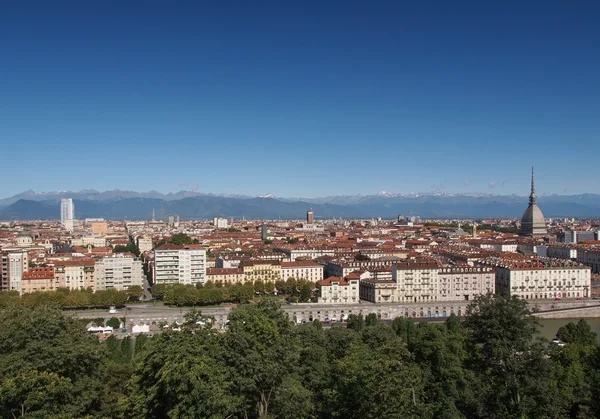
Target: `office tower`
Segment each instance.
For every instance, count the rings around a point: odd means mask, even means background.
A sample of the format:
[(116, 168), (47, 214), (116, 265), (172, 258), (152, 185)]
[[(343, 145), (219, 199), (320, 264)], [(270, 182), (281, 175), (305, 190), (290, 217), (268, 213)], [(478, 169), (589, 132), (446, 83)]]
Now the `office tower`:
[(74, 205), (72, 199), (68, 198), (63, 198), (61, 201), (61, 222), (64, 226), (66, 223), (66, 221), (75, 219), (74, 212)]

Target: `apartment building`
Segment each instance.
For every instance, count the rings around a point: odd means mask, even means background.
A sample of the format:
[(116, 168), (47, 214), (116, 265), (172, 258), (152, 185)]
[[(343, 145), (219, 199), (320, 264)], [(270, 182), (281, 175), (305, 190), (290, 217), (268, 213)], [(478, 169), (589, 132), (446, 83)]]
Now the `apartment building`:
[(153, 247), (153, 242), (152, 237), (145, 236), (141, 236), (137, 238), (137, 246), (140, 252), (142, 253), (151, 251)]
[(438, 291), (439, 289), (438, 301), (457, 301), (462, 300), (469, 301), (480, 295), (490, 293), (495, 293), (495, 270), (491, 267), (443, 267), (439, 269), (438, 278), (439, 282)]
[(143, 272), (142, 263), (140, 259), (131, 254), (125, 253), (119, 253), (101, 258), (96, 261), (96, 290), (104, 290), (112, 288), (118, 290), (125, 290), (134, 285), (143, 287)]
[(242, 268), (207, 268), (207, 273), (206, 275), (207, 281), (211, 281), (213, 283), (227, 284), (228, 285), (239, 283), (244, 283), (245, 279), (244, 272)]
[(577, 262), (591, 267), (592, 272), (596, 274), (600, 274), (600, 248), (579, 248), (577, 251)]
[(322, 265), (312, 261), (297, 261), (293, 262), (281, 262), (281, 279), (286, 280), (290, 278), (305, 280), (313, 282), (319, 281), (323, 279), (324, 268)]
[(168, 284), (178, 283), (187, 284), (206, 283), (206, 250), (197, 245), (183, 245), (165, 244), (154, 250), (154, 260), (153, 281), (156, 285), (161, 283)]
[(317, 283), (317, 285), (320, 291), (320, 295), (318, 298), (318, 302), (322, 304), (354, 304), (359, 302), (359, 278), (356, 276), (344, 278), (338, 277), (330, 277)]
[(496, 289), (498, 293), (511, 296), (515, 295), (524, 299), (590, 298), (591, 280), (591, 268), (575, 262), (550, 259), (535, 259), (533, 260), (505, 261), (501, 260), (496, 262)]
[(246, 281), (254, 282), (258, 280), (274, 282), (281, 279), (281, 262), (277, 260), (247, 260), (242, 263), (242, 267)]
[(411, 261), (394, 264), (392, 270), (392, 280), (397, 283), (398, 291), (398, 302), (413, 302), (436, 301), (439, 299), (439, 289), (438, 276), (440, 267), (438, 263), (433, 261)]
[(21, 292), (21, 286), (22, 275), (29, 270), (29, 256), (26, 250), (20, 251), (10, 251), (2, 253), (1, 290), (15, 290)]
[(59, 261), (54, 262), (55, 280), (55, 288), (67, 288), (73, 290), (90, 288), (96, 291), (95, 261), (90, 258), (78, 258), (78, 259)]
[(43, 268), (33, 268), (28, 271), (23, 273), (21, 283), (21, 288), (20, 292), (23, 294), (28, 293), (55, 291), (55, 273), (53, 267), (45, 267)]

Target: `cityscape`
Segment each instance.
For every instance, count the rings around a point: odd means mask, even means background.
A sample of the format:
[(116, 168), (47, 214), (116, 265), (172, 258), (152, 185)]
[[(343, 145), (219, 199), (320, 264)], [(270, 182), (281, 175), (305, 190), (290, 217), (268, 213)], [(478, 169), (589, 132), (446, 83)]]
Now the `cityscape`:
[(4, 3), (0, 9), (0, 156), (0, 419), (600, 419), (600, 166), (594, 163), (600, 130), (600, 2), (374, 2), (341, 1), (266, 2), (130, 2), (30, 1)]

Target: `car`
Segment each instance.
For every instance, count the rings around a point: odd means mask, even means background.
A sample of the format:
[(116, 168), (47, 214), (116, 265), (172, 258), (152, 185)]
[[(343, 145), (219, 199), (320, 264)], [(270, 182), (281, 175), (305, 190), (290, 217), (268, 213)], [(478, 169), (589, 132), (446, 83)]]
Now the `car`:
[(558, 301), (562, 299), (560, 297), (556, 297), (555, 300)]
[(583, 300), (583, 298), (581, 297), (577, 297), (577, 300)]
[(118, 309), (117, 311), (116, 307), (110, 307), (109, 312), (109, 314), (118, 314)]

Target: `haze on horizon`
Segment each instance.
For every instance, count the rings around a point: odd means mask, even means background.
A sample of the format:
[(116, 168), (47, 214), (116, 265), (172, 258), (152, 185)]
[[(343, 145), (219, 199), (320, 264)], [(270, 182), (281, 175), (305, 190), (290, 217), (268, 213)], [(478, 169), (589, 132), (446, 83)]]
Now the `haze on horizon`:
[(0, 70), (0, 136), (3, 148), (3, 173), (11, 178), (0, 186), (0, 197), (8, 197), (30, 189), (40, 191), (89, 189), (175, 192), (194, 188), (203, 193), (299, 197), (412, 192), (479, 193), (526, 196), (529, 192), (530, 166), (535, 166), (537, 195), (600, 193), (600, 168), (589, 154), (597, 148), (600, 124), (599, 29), (600, 4), (594, 2), (510, 4), (468, 1), (426, 4), (338, 2), (203, 4), (196, 2), (125, 4), (118, 2), (48, 2), (37, 1), (4, 4), (0, 19), (0, 36), (11, 41), (0, 44), (3, 64)]

